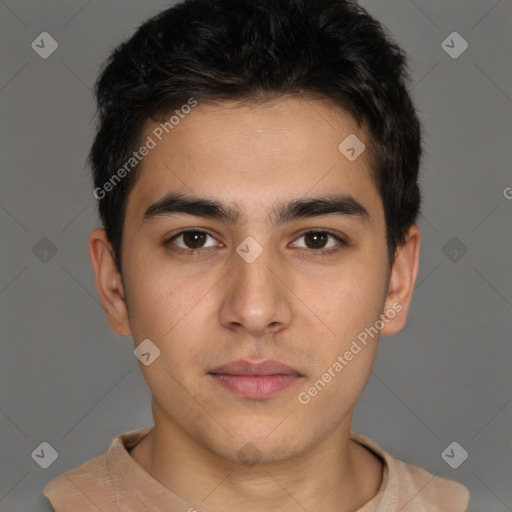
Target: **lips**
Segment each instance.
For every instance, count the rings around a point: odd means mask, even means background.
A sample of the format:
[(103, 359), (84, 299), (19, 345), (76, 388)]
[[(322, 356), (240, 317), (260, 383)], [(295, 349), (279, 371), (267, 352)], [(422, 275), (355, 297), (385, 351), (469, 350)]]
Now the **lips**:
[(220, 385), (224, 388), (234, 393), (250, 399), (263, 399), (272, 397), (300, 380), (304, 377), (299, 371), (283, 363), (273, 360), (266, 360), (258, 363), (242, 360), (238, 360), (220, 366), (208, 374)]
[(285, 364), (275, 360), (266, 360), (257, 363), (243, 360), (238, 360), (222, 365), (209, 373), (216, 374), (245, 375), (301, 375), (300, 372)]

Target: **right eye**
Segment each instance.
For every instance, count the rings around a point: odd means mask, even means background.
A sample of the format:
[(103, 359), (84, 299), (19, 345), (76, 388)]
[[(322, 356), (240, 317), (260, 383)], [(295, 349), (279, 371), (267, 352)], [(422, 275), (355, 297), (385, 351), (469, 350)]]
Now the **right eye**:
[(204, 249), (215, 246), (215, 242), (205, 246), (205, 243), (209, 237), (214, 241), (216, 240), (208, 232), (201, 230), (194, 229), (192, 230), (185, 230), (175, 235), (164, 243), (170, 250), (178, 252), (183, 252), (187, 254), (197, 253)]

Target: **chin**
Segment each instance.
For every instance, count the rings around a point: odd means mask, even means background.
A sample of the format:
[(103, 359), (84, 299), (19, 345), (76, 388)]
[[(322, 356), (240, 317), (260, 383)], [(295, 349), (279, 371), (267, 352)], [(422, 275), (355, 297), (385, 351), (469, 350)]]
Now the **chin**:
[(218, 455), (232, 462), (249, 466), (256, 464), (272, 464), (284, 462), (298, 455), (304, 451), (304, 443), (292, 432), (283, 431), (278, 434), (275, 429), (279, 422), (271, 428), (265, 429), (266, 433), (263, 435), (257, 432), (249, 430), (234, 432), (232, 430), (233, 437), (228, 436), (224, 443), (215, 442), (214, 445), (208, 443), (208, 447)]

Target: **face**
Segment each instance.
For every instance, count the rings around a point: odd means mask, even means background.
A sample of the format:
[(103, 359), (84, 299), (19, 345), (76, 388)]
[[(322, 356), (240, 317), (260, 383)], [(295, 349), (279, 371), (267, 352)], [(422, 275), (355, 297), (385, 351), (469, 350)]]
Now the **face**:
[(102, 300), (114, 330), (120, 334), (132, 334), (135, 346), (149, 338), (150, 354), (157, 347), (161, 354), (149, 365), (140, 365), (162, 419), (217, 455), (236, 462), (253, 444), (262, 461), (281, 461), (307, 451), (341, 430), (349, 432), (353, 408), (368, 378), (377, 347), (376, 329), (389, 335), (404, 325), (417, 265), (419, 234), (414, 230), (391, 270), (387, 257), (385, 222), (382, 202), (370, 173), (367, 150), (351, 161), (337, 148), (348, 135), (355, 135), (369, 148), (370, 141), (351, 116), (323, 100), (309, 101), (292, 97), (254, 107), (228, 101), (216, 106), (199, 104), (159, 141), (158, 122), (147, 122), (140, 140), (154, 139), (156, 146), (141, 160), (139, 177), (128, 198), (123, 235), (122, 261), (123, 283), (115, 271), (110, 252), (98, 248), (108, 244), (98, 229), (91, 237), (91, 255)]

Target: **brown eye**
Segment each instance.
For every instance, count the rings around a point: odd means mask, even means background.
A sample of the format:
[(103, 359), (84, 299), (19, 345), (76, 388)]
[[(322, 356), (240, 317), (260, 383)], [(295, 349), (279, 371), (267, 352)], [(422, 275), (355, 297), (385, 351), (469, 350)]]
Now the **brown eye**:
[(206, 240), (207, 234), (202, 232), (196, 231), (190, 231), (183, 234), (183, 241), (186, 247), (193, 249), (201, 248)]
[(324, 248), (324, 247), (327, 242), (329, 235), (323, 232), (311, 232), (304, 235), (306, 244), (307, 247), (311, 249), (320, 249)]
[(302, 234), (298, 238), (293, 244), (294, 247), (311, 250), (311, 255), (325, 255), (334, 254), (348, 246), (350, 244), (345, 239), (338, 235), (329, 231), (319, 230), (311, 230)]
[(173, 248), (177, 250), (191, 251), (195, 251), (199, 252), (200, 250), (215, 246), (216, 242), (215, 238), (208, 233), (200, 230), (190, 230), (186, 231), (182, 231), (174, 236), (164, 244), (171, 249)]

